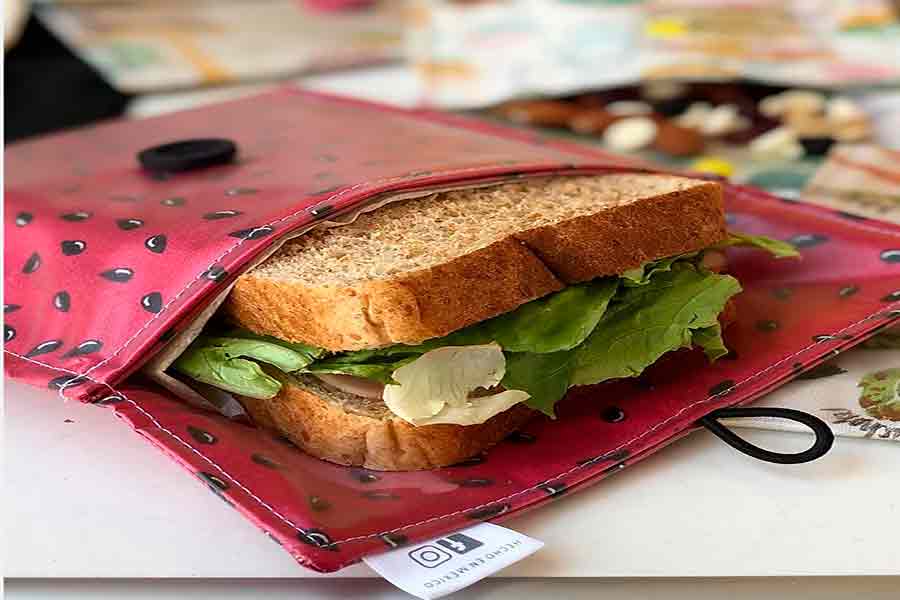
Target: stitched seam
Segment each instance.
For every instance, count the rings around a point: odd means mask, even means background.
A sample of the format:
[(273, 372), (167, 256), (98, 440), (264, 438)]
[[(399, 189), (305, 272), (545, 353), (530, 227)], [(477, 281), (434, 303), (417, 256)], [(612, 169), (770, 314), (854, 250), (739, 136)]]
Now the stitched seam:
[[(672, 415), (650, 427), (642, 433), (599, 456), (517, 492), (481, 504), (377, 533), (366, 534), (333, 541), (333, 545), (366, 540), (424, 525), (497, 504), (537, 490), (542, 486), (603, 461), (604, 457), (619, 451), (653, 433), (695, 407), (710, 402), (734, 391), (739, 387), (763, 375), (815, 347), (822, 342), (814, 342), (736, 383), (726, 390), (689, 404)], [(185, 440), (161, 424), (155, 417), (134, 401), (108, 384), (80, 374), (80, 376), (107, 388), (133, 406), (159, 429), (167, 434), (215, 468), (231, 482), (255, 500), (261, 506), (299, 532), (305, 531), (269, 505), (232, 476), (214, 461), (192, 446)], [(829, 335), (837, 336), (885, 312), (893, 310), (900, 305), (899, 300)], [(31, 363), (53, 370), (78, 375), (73, 371), (53, 366), (18, 354), (9, 350), (3, 349), (6, 353)], [(61, 396), (68, 382), (61, 386), (59, 392)]]
[[(304, 214), (312, 214), (309, 210), (321, 204), (332, 202), (343, 196), (364, 186), (398, 182), (417, 179), (410, 176), (398, 176), (357, 183), (334, 194), (310, 207), (298, 210), (288, 215), (252, 229), (245, 238), (240, 239), (233, 245), (213, 259), (211, 263), (202, 270), (169, 300), (163, 306), (160, 310), (149, 319), (132, 335), (108, 356), (81, 373), (76, 374), (80, 377), (86, 377), (95, 370), (103, 366), (116, 357), (123, 351), (158, 319), (192, 287), (205, 276), (211, 268), (246, 242), (255, 231), (273, 226), (295, 218)], [(485, 166), (443, 171), (433, 171), (431, 175), (454, 175), (476, 171), (483, 171)], [(585, 165), (579, 168), (591, 170), (597, 168), (590, 165)], [(68, 372), (65, 368), (59, 368), (64, 372)]]

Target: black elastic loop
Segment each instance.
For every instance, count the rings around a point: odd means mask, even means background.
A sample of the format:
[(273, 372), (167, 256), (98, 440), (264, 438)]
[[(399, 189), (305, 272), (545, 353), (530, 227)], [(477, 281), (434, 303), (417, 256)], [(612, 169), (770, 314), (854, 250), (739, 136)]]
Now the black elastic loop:
[(142, 150), (138, 155), (138, 160), (144, 169), (151, 172), (160, 173), (180, 172), (194, 169), (229, 163), (233, 161), (237, 152), (237, 145), (232, 141), (227, 139), (213, 138), (199, 138), (182, 140), (156, 146)]
[[(796, 464), (808, 462), (819, 458), (828, 452), (833, 445), (834, 435), (828, 424), (817, 417), (808, 413), (793, 409), (770, 407), (734, 407), (716, 410), (699, 419), (698, 423), (710, 431), (726, 443), (741, 452), (759, 460), (780, 464)], [(761, 448), (736, 435), (733, 431), (720, 423), (717, 419), (734, 418), (749, 418), (751, 417), (773, 417), (798, 422), (810, 428), (816, 436), (815, 442), (809, 449), (798, 453), (780, 453)]]

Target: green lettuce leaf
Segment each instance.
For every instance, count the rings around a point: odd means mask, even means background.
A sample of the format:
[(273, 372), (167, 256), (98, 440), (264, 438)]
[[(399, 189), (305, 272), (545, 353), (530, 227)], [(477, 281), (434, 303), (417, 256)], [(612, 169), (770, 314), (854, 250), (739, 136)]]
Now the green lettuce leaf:
[(263, 372), (259, 364), (251, 360), (231, 357), (224, 348), (212, 346), (198, 346), (187, 349), (172, 365), (175, 370), (197, 380), (231, 392), (255, 398), (266, 399), (274, 397), (281, 390), (281, 382)]
[(714, 247), (721, 248), (733, 246), (755, 247), (769, 252), (776, 258), (786, 258), (799, 257), (800, 255), (797, 249), (790, 243), (762, 236), (752, 235), (733, 231), (729, 231), (729, 238)]
[(571, 384), (572, 372), (575, 366), (576, 350), (539, 354), (533, 353), (506, 353), (506, 372), (501, 384), (504, 388), (526, 391), (530, 396), (525, 404), (554, 418), (554, 406), (566, 393)]
[(694, 345), (702, 347), (712, 361), (727, 353), (722, 338), (718, 317), (729, 298), (741, 291), (738, 282), (730, 276), (698, 271), (688, 263), (671, 271), (659, 273), (646, 285), (620, 288), (609, 308), (592, 333), (583, 343), (573, 349), (545, 354), (507, 352), (507, 371), (502, 383), (505, 388), (527, 391), (531, 396), (526, 404), (549, 415), (554, 416), (554, 406), (572, 385), (592, 384), (616, 378), (637, 376), (667, 352)]
[(624, 285), (629, 287), (633, 287), (647, 284), (653, 276), (659, 273), (671, 271), (672, 267), (676, 262), (693, 259), (698, 253), (688, 253), (688, 254), (673, 256), (646, 263), (640, 267), (627, 271), (621, 275)]
[(401, 356), (394, 360), (375, 362), (355, 362), (343, 360), (345, 356), (339, 355), (317, 362), (304, 368), (303, 372), (310, 373), (325, 373), (351, 375), (374, 380), (384, 384), (392, 384), (397, 383), (393, 380), (392, 375), (396, 369), (416, 359), (419, 354)]
[(193, 378), (228, 391), (256, 398), (270, 398), (277, 394), (281, 386), (280, 382), (265, 373), (255, 361), (267, 363), (284, 372), (298, 371), (315, 361), (317, 357), (324, 354), (323, 350), (257, 335), (237, 329), (230, 337), (199, 337), (173, 364), (174, 369)]
[[(733, 277), (698, 271), (690, 266), (655, 276), (648, 285), (625, 289), (614, 305), (588, 339), (576, 349), (575, 365), (572, 372), (571, 385), (593, 384), (616, 378), (636, 376), (667, 352), (693, 345), (693, 331), (715, 327), (727, 300), (741, 290), (739, 283)], [(700, 333), (700, 340), (711, 347), (710, 332)]]
[(722, 336), (721, 323), (716, 323), (715, 325), (692, 331), (692, 344), (696, 347), (702, 348), (710, 361), (714, 361), (728, 354), (729, 350), (725, 345)]
[(231, 338), (237, 338), (247, 340), (254, 340), (266, 342), (277, 345), (290, 350), (299, 355), (306, 361), (303, 366), (323, 357), (328, 354), (327, 350), (301, 343), (285, 341), (275, 337), (256, 334), (246, 330), (238, 328), (233, 328), (222, 337)]

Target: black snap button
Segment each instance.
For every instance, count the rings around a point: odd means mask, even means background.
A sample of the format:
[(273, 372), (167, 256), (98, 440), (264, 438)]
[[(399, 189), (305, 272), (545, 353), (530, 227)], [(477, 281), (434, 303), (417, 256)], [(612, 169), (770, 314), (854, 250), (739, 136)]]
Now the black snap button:
[(615, 423), (623, 421), (625, 419), (625, 415), (624, 411), (620, 408), (615, 406), (611, 406), (602, 411), (601, 418), (605, 421), (611, 423)]
[(232, 162), (237, 152), (237, 145), (229, 139), (208, 138), (177, 141), (145, 149), (140, 152), (137, 157), (142, 167), (148, 171), (156, 173), (163, 172), (178, 172), (228, 163)]

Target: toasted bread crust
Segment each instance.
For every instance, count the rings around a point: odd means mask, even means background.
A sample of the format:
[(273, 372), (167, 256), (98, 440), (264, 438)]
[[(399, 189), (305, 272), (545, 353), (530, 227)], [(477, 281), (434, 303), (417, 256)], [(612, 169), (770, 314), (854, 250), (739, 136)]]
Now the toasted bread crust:
[(695, 187), (649, 198), (551, 225), (520, 232), (444, 264), (383, 280), (365, 281), (353, 286), (310, 286), (248, 274), (240, 276), (223, 309), (238, 324), (254, 332), (337, 351), (362, 349), (401, 343), (414, 344), (502, 314), (571, 283), (622, 273), (647, 261), (699, 249), (720, 241), (726, 234), (721, 187), (716, 183), (698, 181)]
[(301, 449), (318, 458), (344, 465), (360, 466), (375, 470), (402, 471), (438, 468), (458, 463), (475, 455), (495, 444), (520, 427), (536, 413), (523, 404), (517, 405), (482, 424), (469, 426), (445, 425), (414, 426), (374, 407), (350, 408), (339, 400), (340, 392), (328, 392), (321, 386), (283, 377), (283, 389), (274, 399), (266, 400), (243, 397), (239, 398), (252, 418), (260, 425), (278, 430)]
[(517, 234), (551, 271), (567, 284), (591, 280), (599, 276), (616, 275), (652, 260), (702, 249), (722, 240), (727, 236), (721, 186), (708, 182), (683, 190), (608, 209), (591, 215), (580, 217), (550, 226), (537, 228)]
[(271, 335), (288, 341), (305, 343), (335, 351), (362, 349), (400, 343), (412, 343), (433, 337), (438, 337), (465, 326), (509, 311), (524, 303), (565, 287), (543, 263), (518, 240), (508, 238), (442, 265), (386, 280), (369, 281), (353, 287), (312, 287), (250, 275), (239, 278), (226, 303), (225, 310), (240, 325), (257, 333)]

